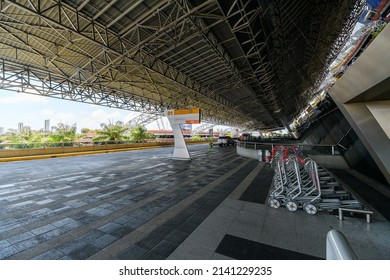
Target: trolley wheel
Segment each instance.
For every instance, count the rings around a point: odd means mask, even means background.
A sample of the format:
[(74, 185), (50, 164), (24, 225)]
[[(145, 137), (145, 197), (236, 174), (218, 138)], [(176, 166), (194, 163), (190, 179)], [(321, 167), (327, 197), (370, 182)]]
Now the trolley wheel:
[(286, 202), (286, 207), (289, 211), (294, 212), (298, 209), (298, 205), (295, 201), (289, 200), (291, 201)]
[(316, 214), (318, 210), (317, 206), (309, 202), (303, 205), (303, 209), (307, 214), (314, 215)]
[(269, 199), (268, 204), (269, 202), (270, 207), (275, 208), (273, 209), (278, 209), (280, 206), (280, 201), (277, 199)]

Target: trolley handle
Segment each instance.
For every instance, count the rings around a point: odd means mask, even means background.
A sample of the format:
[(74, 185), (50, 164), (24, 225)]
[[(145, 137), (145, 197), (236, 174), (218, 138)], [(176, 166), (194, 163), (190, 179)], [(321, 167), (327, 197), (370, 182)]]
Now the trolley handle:
[(291, 146), (291, 149), (293, 153), (294, 156), (295, 154), (295, 156), (301, 164), (305, 164), (305, 161), (302, 157), (302, 152), (294, 146)]
[(313, 160), (312, 162), (312, 166), (313, 166), (312, 170), (313, 178), (316, 190), (320, 193), (321, 192), (320, 187), (318, 171), (317, 165)]

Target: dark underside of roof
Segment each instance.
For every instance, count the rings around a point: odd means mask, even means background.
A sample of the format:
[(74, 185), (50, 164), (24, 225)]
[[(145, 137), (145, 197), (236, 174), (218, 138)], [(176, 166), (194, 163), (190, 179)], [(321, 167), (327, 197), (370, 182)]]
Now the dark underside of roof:
[(336, 56), (348, 37), (358, 17), (363, 1), (342, 0), (179, 0), (172, 1), (154, 0), (102, 0), (98, 1), (78, 0), (54, 1), (20, 0), (2, 2), (0, 17), (0, 58), (3, 64), (3, 82), (17, 76), (7, 87), (12, 90), (21, 79), (25, 92), (149, 113), (156, 113), (168, 108), (201, 107), (206, 121), (234, 125), (255, 129), (272, 129), (282, 127), (296, 116), (307, 104), (308, 100), (324, 78), (328, 66)]

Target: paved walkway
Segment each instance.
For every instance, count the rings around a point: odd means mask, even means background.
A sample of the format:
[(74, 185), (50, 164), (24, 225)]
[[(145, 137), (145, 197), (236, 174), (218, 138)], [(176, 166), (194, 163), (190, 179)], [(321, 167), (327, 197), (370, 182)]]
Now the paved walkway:
[(363, 219), (348, 217), (343, 221), (339, 221), (336, 216), (325, 213), (319, 213), (314, 216), (310, 216), (301, 210), (292, 213), (284, 208), (273, 209), (265, 205), (247, 202), (235, 199), (229, 197), (214, 211), (200, 225), (167, 259), (258, 259), (273, 260), (326, 259), (326, 235), (329, 230), (336, 229), (340, 231), (346, 236), (358, 259), (369, 260), (379, 259), (386, 260), (390, 259), (390, 222), (383, 220), (377, 220), (367, 225)]
[(389, 231), (390, 225), (386, 220), (378, 220), (369, 225), (357, 218), (348, 218), (341, 222), (335, 217), (324, 212), (311, 217), (302, 211), (291, 213), (284, 209), (271, 209), (265, 203), (273, 171), (263, 163), (237, 156), (233, 147), (214, 148), (213, 152), (208, 152), (207, 145), (194, 145), (189, 148), (193, 161), (175, 161), (170, 159), (171, 148), (66, 158), (6, 163), (0, 164), (0, 259), (208, 259), (316, 259), (325, 257), (325, 234), (331, 228), (339, 229), (346, 234), (359, 257), (365, 259), (390, 259)]

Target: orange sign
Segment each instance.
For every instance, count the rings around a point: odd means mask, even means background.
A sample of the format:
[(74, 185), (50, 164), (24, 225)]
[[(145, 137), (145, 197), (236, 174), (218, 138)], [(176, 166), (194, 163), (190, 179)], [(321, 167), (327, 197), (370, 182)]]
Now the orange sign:
[(168, 110), (166, 111), (166, 115), (170, 121), (171, 122), (175, 124), (199, 124), (201, 121), (200, 112), (202, 111), (198, 108), (193, 108), (195, 109), (190, 109), (172, 110)]

